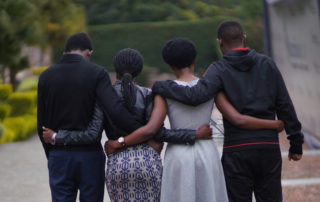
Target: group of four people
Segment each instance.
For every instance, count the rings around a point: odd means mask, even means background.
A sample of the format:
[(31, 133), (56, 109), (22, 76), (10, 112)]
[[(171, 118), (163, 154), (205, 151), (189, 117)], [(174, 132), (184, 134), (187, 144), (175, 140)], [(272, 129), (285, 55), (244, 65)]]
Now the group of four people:
[[(138, 51), (128, 48), (121, 50), (114, 58), (113, 64), (117, 75), (117, 80), (112, 88), (109, 76), (105, 69), (88, 61), (93, 53), (90, 38), (84, 33), (73, 34), (66, 43), (65, 53), (59, 62), (49, 68), (40, 76), (38, 91), (38, 132), (47, 156), (52, 196), (52, 201), (75, 201), (78, 189), (80, 192), (80, 201), (103, 201), (104, 178), (111, 201), (128, 201), (199, 202), (252, 201), (252, 191), (258, 201), (282, 201), (281, 176), (281, 157), (278, 136), (284, 125), (290, 141), (289, 159), (298, 160), (302, 157), (303, 134), (293, 106), (280, 73), (272, 60), (244, 46), (245, 38), (240, 24), (235, 21), (225, 21), (218, 27), (218, 41), (224, 58), (211, 64), (202, 78), (198, 78), (193, 74), (197, 51), (193, 42), (185, 38), (175, 38), (169, 41), (163, 46), (162, 55), (177, 79), (173, 81), (156, 82), (151, 90), (137, 85), (133, 82), (143, 69), (143, 58)], [(225, 132), (222, 164), (208, 124), (210, 120), (214, 102), (223, 115)], [(107, 169), (105, 174), (105, 156), (100, 143), (103, 128), (108, 138), (105, 147), (107, 157)], [(163, 167), (160, 156), (163, 142), (168, 142)], [(163, 127), (163, 122), (167, 114), (171, 125), (170, 131)]]

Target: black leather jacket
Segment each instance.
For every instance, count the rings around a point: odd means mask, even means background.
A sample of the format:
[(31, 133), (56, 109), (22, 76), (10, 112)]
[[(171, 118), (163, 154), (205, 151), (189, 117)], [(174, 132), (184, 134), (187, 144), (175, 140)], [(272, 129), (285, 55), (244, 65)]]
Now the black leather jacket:
[[(104, 117), (103, 113), (98, 105), (96, 104), (91, 122), (89, 124), (87, 129), (82, 131), (77, 131), (59, 130), (56, 137), (56, 145), (73, 145), (90, 144), (94, 144), (100, 142), (103, 129), (104, 128), (106, 132), (108, 139), (116, 140), (121, 136), (126, 136), (127, 134), (121, 129), (117, 127), (113, 124), (111, 119), (107, 116)], [(148, 122), (152, 112), (153, 106), (153, 95), (150, 89), (135, 85), (136, 95), (136, 103), (132, 112), (135, 119), (141, 123), (145, 124)], [(178, 144), (194, 144), (195, 140), (195, 130), (185, 129), (173, 129), (169, 130), (162, 126), (154, 137), (155, 140), (161, 142), (168, 142)], [(121, 99), (121, 102), (124, 102), (121, 90), (121, 81), (117, 80), (114, 86), (115, 90)]]

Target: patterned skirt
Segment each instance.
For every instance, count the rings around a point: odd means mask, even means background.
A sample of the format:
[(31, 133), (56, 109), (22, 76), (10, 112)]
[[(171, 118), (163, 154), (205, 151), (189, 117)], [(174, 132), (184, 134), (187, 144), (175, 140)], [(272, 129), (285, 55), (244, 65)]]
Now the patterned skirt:
[(162, 165), (160, 155), (152, 148), (146, 144), (141, 144), (133, 146), (118, 151), (108, 156), (106, 175), (106, 184), (109, 196), (112, 202), (129, 201), (145, 201), (156, 202), (160, 201), (160, 195), (162, 171)]

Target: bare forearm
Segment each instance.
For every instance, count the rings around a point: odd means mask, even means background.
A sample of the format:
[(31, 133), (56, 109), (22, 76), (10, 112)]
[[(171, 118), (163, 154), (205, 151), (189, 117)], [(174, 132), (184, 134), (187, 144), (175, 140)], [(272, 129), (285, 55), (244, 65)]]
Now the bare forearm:
[(126, 146), (129, 146), (141, 143), (146, 141), (153, 137), (156, 133), (156, 131), (149, 128), (147, 127), (149, 126), (145, 126), (138, 129), (129, 135), (125, 137), (124, 136)]
[(279, 126), (279, 125), (278, 121), (274, 120), (269, 120), (256, 118), (246, 115), (241, 115), (242, 117), (237, 121), (235, 125), (240, 128), (252, 130), (267, 129), (276, 130)]
[(154, 100), (154, 105), (152, 113), (149, 122), (144, 126), (136, 130), (132, 133), (125, 137), (125, 144), (128, 145), (132, 145), (144, 142), (154, 136), (163, 124), (163, 122), (165, 118), (167, 110), (165, 101), (161, 96), (157, 95)]
[(281, 123), (279, 121), (262, 119), (250, 116), (241, 114), (237, 111), (229, 101), (226, 96), (223, 92), (220, 92), (216, 98), (215, 102), (217, 107), (224, 117), (225, 118), (232, 124), (237, 127), (244, 129), (252, 130), (267, 129), (274, 129), (274, 130), (278, 129)]

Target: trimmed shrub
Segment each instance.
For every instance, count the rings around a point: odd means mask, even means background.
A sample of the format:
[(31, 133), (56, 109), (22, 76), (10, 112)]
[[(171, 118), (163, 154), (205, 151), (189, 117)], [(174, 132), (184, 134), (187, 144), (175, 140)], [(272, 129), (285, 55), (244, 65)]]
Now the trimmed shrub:
[(0, 120), (2, 120), (10, 114), (11, 110), (11, 106), (7, 104), (1, 104), (0, 107)]
[(27, 138), (34, 134), (37, 128), (37, 123), (36, 116), (32, 115), (23, 115), (25, 116), (10, 117), (6, 118), (3, 122), (4, 129), (4, 133), (1, 139), (1, 143), (16, 141), (22, 140)]
[(9, 84), (0, 84), (0, 101), (4, 101), (8, 99), (8, 98), (12, 92), (12, 86)]
[(144, 62), (146, 66), (155, 67), (159, 68), (163, 72), (170, 72), (170, 68), (163, 61), (161, 53), (162, 47), (165, 42), (175, 37), (186, 37), (193, 41), (196, 45), (198, 52), (196, 63), (196, 71), (201, 72), (209, 66), (209, 64), (218, 59), (221, 55), (216, 42), (216, 29), (219, 23), (227, 17), (218, 17), (220, 18), (202, 20), (190, 21), (161, 22), (145, 23), (130, 23), (90, 26), (88, 30), (93, 42), (94, 52), (92, 56), (92, 61), (106, 67), (109, 71), (113, 71), (112, 61), (117, 52), (121, 49), (128, 47), (136, 49), (140, 51), (144, 58)]
[(47, 66), (43, 66), (45, 67), (35, 67), (31, 68), (31, 70), (32, 74), (38, 76), (49, 67)]
[(4, 128), (1, 122), (0, 123), (0, 142), (1, 144), (1, 140), (4, 134)]
[(17, 89), (17, 91), (22, 92), (29, 91), (33, 91), (37, 90), (38, 80), (38, 76), (32, 76), (34, 77), (29, 77), (23, 80), (19, 85)]
[(17, 116), (29, 113), (36, 104), (37, 92), (35, 91), (31, 91), (29, 92), (18, 92), (12, 93), (8, 100), (8, 104), (11, 105), (12, 108), (10, 116)]

